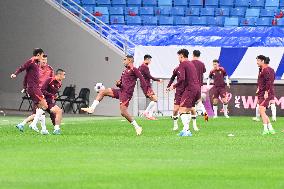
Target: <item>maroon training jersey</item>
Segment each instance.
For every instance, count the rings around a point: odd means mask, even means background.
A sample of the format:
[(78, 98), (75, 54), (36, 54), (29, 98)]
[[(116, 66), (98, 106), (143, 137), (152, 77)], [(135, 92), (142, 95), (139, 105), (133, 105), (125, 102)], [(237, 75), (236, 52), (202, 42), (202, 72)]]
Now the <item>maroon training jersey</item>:
[(262, 69), (258, 76), (258, 93), (257, 91), (258, 96), (263, 96), (265, 93), (266, 90), (271, 97), (272, 94), (272, 96), (276, 95), (274, 93), (274, 87), (275, 73), (274, 69), (270, 67), (267, 67)]
[(203, 75), (206, 71), (205, 64), (202, 62), (198, 60), (192, 60), (191, 62), (193, 63), (196, 69), (198, 78), (199, 80), (200, 86), (204, 85), (203, 84)]
[(51, 98), (55, 98), (58, 92), (62, 85), (61, 81), (56, 80), (53, 76), (52, 78), (48, 78), (43, 85), (41, 89), (43, 94), (44, 95), (46, 99)]
[(22, 72), (26, 70), (26, 74), (25, 78), (26, 82), (26, 87), (31, 88), (39, 88), (39, 66), (36, 60), (29, 59), (26, 63), (19, 67), (14, 74), (17, 75)]
[(122, 91), (126, 92), (127, 93), (132, 95), (133, 94), (137, 79), (139, 78), (141, 87), (145, 95), (147, 95), (147, 85), (144, 78), (140, 72), (136, 67), (131, 67), (133, 68), (126, 68), (122, 73), (122, 75), (120, 81), (120, 85), (117, 87), (120, 87)]
[[(174, 70), (169, 82), (167, 88), (169, 88), (172, 84), (174, 81), (176, 77), (177, 79), (177, 83), (179, 82), (183, 82), (179, 80), (182, 78), (180, 77), (179, 66), (177, 66)], [(180, 91), (184, 90), (184, 86), (182, 83), (180, 86), (176, 86), (176, 91)]]
[(219, 69), (217, 70), (213, 69), (213, 71), (212, 69), (209, 75), (209, 78), (214, 80), (214, 86), (219, 87), (225, 87), (226, 85), (224, 79), (225, 76), (227, 76), (227, 74), (224, 68), (223, 67), (219, 67)]
[(196, 69), (194, 65), (194, 64), (189, 61), (184, 61), (179, 64), (180, 79), (179, 80), (174, 86), (174, 88), (178, 88), (184, 86), (185, 91), (186, 90), (190, 90), (192, 88), (200, 87), (198, 78)]
[(143, 63), (142, 66), (141, 64), (139, 68), (138, 68), (141, 73), (143, 76), (148, 87), (152, 86), (151, 85), (151, 80), (155, 81), (159, 81), (159, 79), (154, 77), (150, 74), (150, 71), (148, 65), (147, 65)]

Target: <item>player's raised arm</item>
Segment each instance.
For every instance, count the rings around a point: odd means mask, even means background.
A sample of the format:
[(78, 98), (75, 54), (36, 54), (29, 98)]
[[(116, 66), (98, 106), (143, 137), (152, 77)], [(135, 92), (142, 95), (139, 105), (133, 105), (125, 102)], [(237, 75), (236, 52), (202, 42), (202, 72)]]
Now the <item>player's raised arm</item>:
[(24, 71), (30, 66), (33, 61), (33, 59), (29, 59), (28, 61), (16, 69), (16, 70), (13, 74), (12, 73), (10, 77), (13, 79), (13, 78), (17, 78), (15, 77), (20, 73)]

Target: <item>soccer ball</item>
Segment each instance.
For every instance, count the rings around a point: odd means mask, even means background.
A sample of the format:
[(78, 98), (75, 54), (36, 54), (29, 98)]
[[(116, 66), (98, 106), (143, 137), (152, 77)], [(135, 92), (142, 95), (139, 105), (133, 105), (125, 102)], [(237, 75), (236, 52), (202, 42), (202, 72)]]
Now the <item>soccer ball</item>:
[(97, 83), (94, 88), (97, 93), (101, 92), (100, 91), (105, 89), (104, 85), (101, 83)]

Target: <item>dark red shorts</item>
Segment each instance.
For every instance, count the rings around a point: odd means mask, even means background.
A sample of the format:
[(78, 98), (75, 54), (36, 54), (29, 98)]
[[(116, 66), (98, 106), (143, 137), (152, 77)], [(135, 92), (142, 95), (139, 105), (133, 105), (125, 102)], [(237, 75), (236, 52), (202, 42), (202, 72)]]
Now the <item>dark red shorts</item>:
[(48, 108), (49, 110), (55, 106), (56, 104), (55, 100), (51, 98), (46, 98), (46, 101), (48, 105)]
[(264, 106), (264, 107), (268, 108), (271, 103), (272, 101), (273, 103), (274, 97), (275, 96), (268, 96), (267, 100), (266, 98), (265, 100), (263, 96), (258, 96), (258, 103), (260, 106)]
[(174, 105), (175, 105), (179, 106), (180, 104), (183, 92), (182, 90), (176, 90), (175, 95), (174, 101)]
[(120, 101), (120, 105), (123, 105), (127, 107), (129, 106), (129, 103), (133, 95), (134, 94), (129, 94), (124, 91), (123, 91), (120, 89), (116, 89), (112, 88), (113, 94), (114, 94), (113, 98), (121, 100)]
[(28, 87), (27, 92), (31, 98), (34, 104), (37, 104), (44, 99), (44, 95), (43, 94), (39, 88), (29, 88)]
[(215, 98), (219, 98), (220, 95), (221, 98), (225, 98), (227, 93), (226, 88), (227, 87), (217, 87), (213, 86), (211, 90), (212, 90), (212, 96), (213, 94), (212, 98), (214, 99)]
[(182, 95), (181, 100), (180, 106), (183, 107), (190, 108), (194, 107), (196, 102), (201, 98), (201, 89), (196, 88), (196, 89), (185, 90)]

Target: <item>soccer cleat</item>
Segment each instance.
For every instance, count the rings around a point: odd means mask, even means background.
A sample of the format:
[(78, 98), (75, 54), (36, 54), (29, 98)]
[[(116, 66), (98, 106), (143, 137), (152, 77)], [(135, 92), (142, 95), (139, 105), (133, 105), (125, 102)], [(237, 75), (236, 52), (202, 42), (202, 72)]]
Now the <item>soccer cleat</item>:
[(94, 113), (94, 109), (90, 107), (86, 108), (81, 108), (81, 110), (90, 114)]
[(30, 128), (36, 132), (39, 132), (39, 130), (37, 126), (35, 126), (29, 125), (29, 129)]
[(209, 118), (208, 114), (205, 112), (204, 115), (204, 120), (208, 122)]
[(43, 135), (48, 135), (49, 134), (48, 130), (41, 130), (40, 134), (41, 133)]
[(54, 130), (53, 133), (55, 135), (60, 135), (61, 134), (61, 130), (60, 129), (58, 130)]
[(252, 120), (258, 122), (261, 120), (257, 117), (253, 117)]
[(269, 133), (273, 135), (276, 134), (276, 133), (274, 129), (270, 130), (269, 129)]
[(275, 122), (276, 122), (276, 117), (272, 117), (272, 121)]
[(143, 115), (145, 117), (149, 120), (156, 120), (158, 119), (154, 117), (149, 115), (147, 112), (144, 112)]
[(264, 130), (262, 133), (262, 135), (268, 135), (270, 132), (268, 130)]
[(226, 119), (227, 118), (231, 118), (227, 115), (224, 115)]
[(192, 135), (192, 134), (189, 130), (187, 131), (182, 130), (178, 135), (178, 136), (185, 137), (191, 137)]
[(16, 127), (20, 132), (24, 132), (24, 125), (20, 123), (20, 125), (19, 123)]
[(142, 127), (137, 127), (139, 128), (135, 128), (137, 136), (141, 135), (142, 133)]
[(194, 127), (193, 128), (194, 131), (199, 131), (198, 127), (196, 126)]
[(178, 125), (174, 125), (173, 130), (173, 131), (177, 131), (178, 129)]

